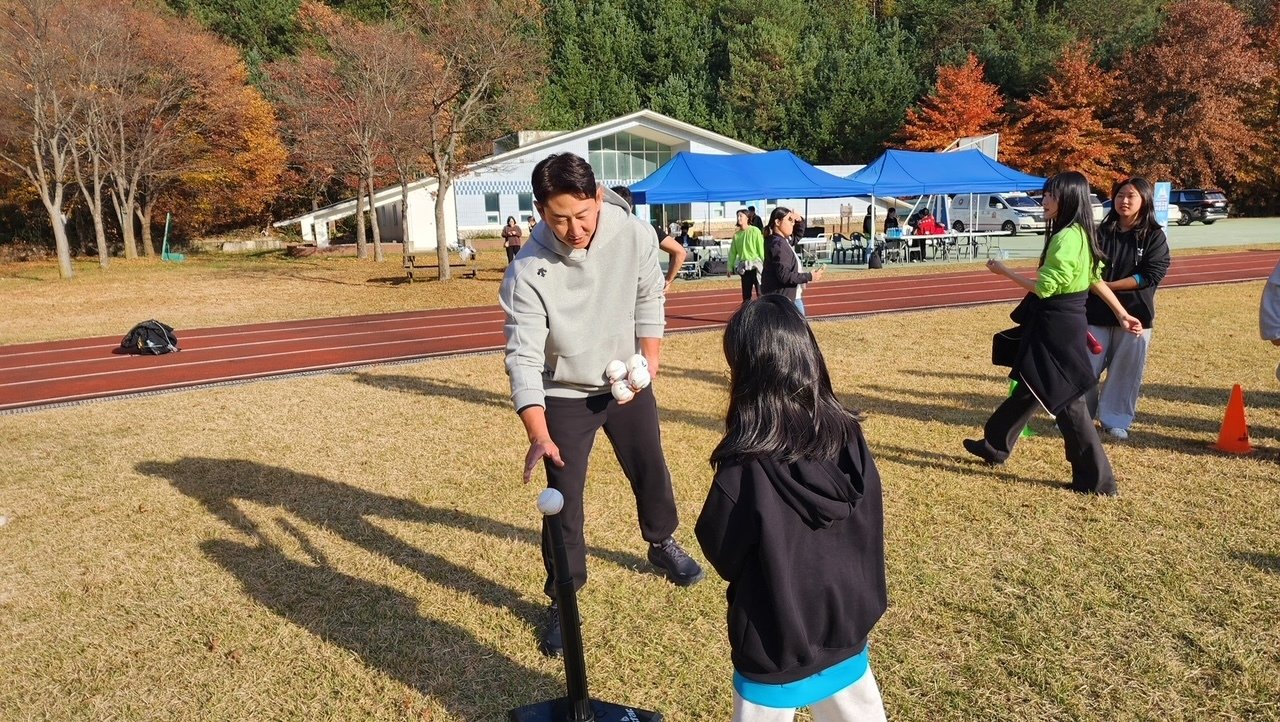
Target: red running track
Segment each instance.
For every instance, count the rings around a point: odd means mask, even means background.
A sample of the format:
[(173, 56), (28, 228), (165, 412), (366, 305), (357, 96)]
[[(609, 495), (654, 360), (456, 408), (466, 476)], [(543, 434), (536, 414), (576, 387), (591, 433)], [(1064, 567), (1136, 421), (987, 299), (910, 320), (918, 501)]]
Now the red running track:
[[(504, 345), (501, 310), (494, 306), (280, 322), (231, 327), (179, 330), (182, 352), (160, 356), (139, 356), (114, 353), (121, 337), (115, 336), (0, 347), (0, 413), (92, 399), (363, 365), (500, 349)], [(1024, 293), (1008, 281), (981, 269), (937, 274), (823, 282), (807, 289), (804, 297), (809, 317), (843, 317), (904, 310), (962, 306), (1014, 300)], [(1176, 258), (1163, 287), (1185, 286), (1265, 279), (1280, 258), (1280, 251), (1251, 251)], [(741, 302), (737, 288), (677, 293), (667, 298), (667, 328), (672, 331), (712, 328), (723, 325)]]

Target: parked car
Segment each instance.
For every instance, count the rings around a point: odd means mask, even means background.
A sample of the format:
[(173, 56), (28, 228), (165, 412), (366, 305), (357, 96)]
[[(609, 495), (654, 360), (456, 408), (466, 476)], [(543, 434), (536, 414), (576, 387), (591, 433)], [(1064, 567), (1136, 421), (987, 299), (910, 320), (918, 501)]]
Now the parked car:
[(1024, 193), (981, 193), (977, 194), (957, 194), (951, 199), (949, 212), (952, 220), (952, 228), (957, 231), (973, 230), (980, 231), (1002, 231), (1014, 236), (1020, 231), (1043, 232), (1045, 227), (1043, 206)]
[[(1193, 189), (1176, 189), (1171, 191), (1170, 202), (1177, 205), (1181, 212), (1177, 220), (1178, 224), (1184, 226), (1196, 221), (1201, 221), (1206, 225), (1210, 225), (1220, 219), (1226, 218), (1228, 214), (1229, 204), (1225, 194), (1219, 190)], [(1174, 218), (1171, 212), (1170, 219)]]
[(1097, 194), (1090, 194), (1090, 198), (1093, 218), (1096, 223), (1100, 223), (1103, 219), (1109, 210), (1109, 205), (1104, 207), (1104, 204)]

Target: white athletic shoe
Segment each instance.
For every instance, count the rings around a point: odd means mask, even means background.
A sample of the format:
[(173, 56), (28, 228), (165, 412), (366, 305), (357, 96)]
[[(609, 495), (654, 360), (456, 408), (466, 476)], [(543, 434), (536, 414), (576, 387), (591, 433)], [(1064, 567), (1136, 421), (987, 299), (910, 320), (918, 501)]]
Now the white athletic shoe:
[(1129, 436), (1127, 429), (1115, 428), (1109, 428), (1105, 431), (1117, 440), (1127, 440)]

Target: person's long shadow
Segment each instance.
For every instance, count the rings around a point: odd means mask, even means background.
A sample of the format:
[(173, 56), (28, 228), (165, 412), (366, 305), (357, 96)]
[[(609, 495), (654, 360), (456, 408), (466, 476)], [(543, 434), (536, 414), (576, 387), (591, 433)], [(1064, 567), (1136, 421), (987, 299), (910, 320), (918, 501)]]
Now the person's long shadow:
[(661, 373), (664, 378), (675, 377), (685, 380), (705, 383), (717, 388), (724, 389), (727, 395), (729, 380), (729, 371), (726, 367), (723, 371), (716, 371), (701, 368), (679, 367), (668, 364), (661, 367)]
[[(210, 512), (234, 528), (260, 538), (264, 536), (258, 526), (237, 508), (236, 499), (284, 510), (312, 524), (326, 528), (370, 552), (388, 558), (438, 584), (446, 585), (489, 606), (508, 610), (533, 627), (541, 620), (542, 608), (522, 598), (520, 594), (438, 554), (414, 547), (369, 521), (370, 517), (427, 524), (438, 524), (484, 534), (500, 539), (515, 539), (529, 545), (531, 564), (539, 558), (540, 532), (454, 510), (429, 507), (405, 499), (379, 494), (320, 477), (250, 461), (201, 458), (184, 458), (172, 463), (142, 462), (135, 467), (140, 473), (168, 479), (178, 490), (203, 504)], [(647, 561), (636, 555), (588, 546), (587, 554), (632, 569), (649, 569)]]
[(989, 373), (942, 371), (931, 369), (903, 369), (903, 373), (912, 376), (918, 376), (931, 377), (954, 380), (984, 382), (990, 380), (993, 376)]
[(1237, 552), (1229, 553), (1230, 557), (1237, 561), (1247, 563), (1265, 572), (1276, 574), (1280, 574), (1280, 555), (1274, 554), (1266, 554), (1254, 552)]
[[(389, 586), (346, 574), (332, 567), (310, 544), (302, 544), (312, 558), (310, 564), (297, 561), (261, 537), (256, 545), (224, 539), (206, 540), (199, 545), (204, 554), (236, 577), (248, 595), (277, 614), (322, 639), (356, 653), (362, 662), (438, 701), (458, 719), (497, 719), (504, 710), (533, 700), (559, 696), (559, 680), (515, 662), (477, 639), (470, 631), (456, 625), (422, 617), (418, 612), (419, 601)], [(291, 531), (297, 539), (301, 532)]]
[[(874, 414), (881, 414), (920, 421), (935, 421), (963, 427), (981, 425), (1001, 401), (988, 394), (965, 392), (919, 392), (912, 389), (892, 388), (868, 382), (849, 394), (840, 394), (842, 402)], [(891, 397), (903, 394), (910, 395), (926, 400), (921, 402)], [(938, 402), (945, 399), (952, 400), (953, 405)]]
[(388, 391), (395, 391), (433, 397), (446, 397), (507, 410), (512, 408), (510, 398), (504, 395), (474, 387), (405, 375), (393, 374), (380, 374), (364, 372), (354, 372), (349, 375), (357, 382)]
[[(1007, 482), (1046, 487), (1062, 491), (1066, 485), (1064, 480), (1036, 479), (1022, 477), (997, 467), (986, 466), (975, 458), (967, 455), (961, 447), (959, 455), (898, 446), (891, 444), (877, 443), (873, 451), (876, 458), (899, 463), (910, 467), (970, 475), (979, 474)], [(959, 440), (956, 447), (960, 447)]]
[[(1216, 409), (1224, 409), (1229, 401), (1232, 384), (1224, 382), (1220, 388), (1208, 389), (1204, 388), (1160, 383), (1142, 383), (1141, 396), (1155, 398), (1182, 404), (1192, 404), (1209, 406)], [(1255, 390), (1245, 389), (1245, 397), (1247, 406), (1264, 406), (1272, 408), (1280, 407), (1280, 393), (1267, 390)]]

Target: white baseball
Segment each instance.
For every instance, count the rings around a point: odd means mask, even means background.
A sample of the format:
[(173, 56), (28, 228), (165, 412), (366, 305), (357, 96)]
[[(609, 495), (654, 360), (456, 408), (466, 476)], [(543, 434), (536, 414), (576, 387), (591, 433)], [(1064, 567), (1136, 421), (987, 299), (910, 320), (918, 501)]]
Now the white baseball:
[(647, 371), (649, 365), (646, 358), (641, 354), (635, 354), (628, 360), (627, 365), (628, 372), (632, 372), (638, 368), (643, 368)]
[(606, 366), (605, 375), (612, 384), (622, 379), (627, 375), (628, 369), (625, 363), (620, 360), (613, 360)]
[(643, 389), (649, 385), (651, 378), (647, 367), (637, 367), (630, 372), (629, 379), (631, 387), (637, 390)]
[(540, 493), (537, 502), (537, 506), (540, 512), (547, 516), (553, 515), (559, 513), (563, 507), (564, 501), (562, 494), (557, 489), (547, 488)]
[(618, 401), (624, 403), (628, 402), (634, 397), (634, 393), (629, 383), (626, 379), (622, 379), (612, 384), (611, 388), (611, 392), (614, 398)]

